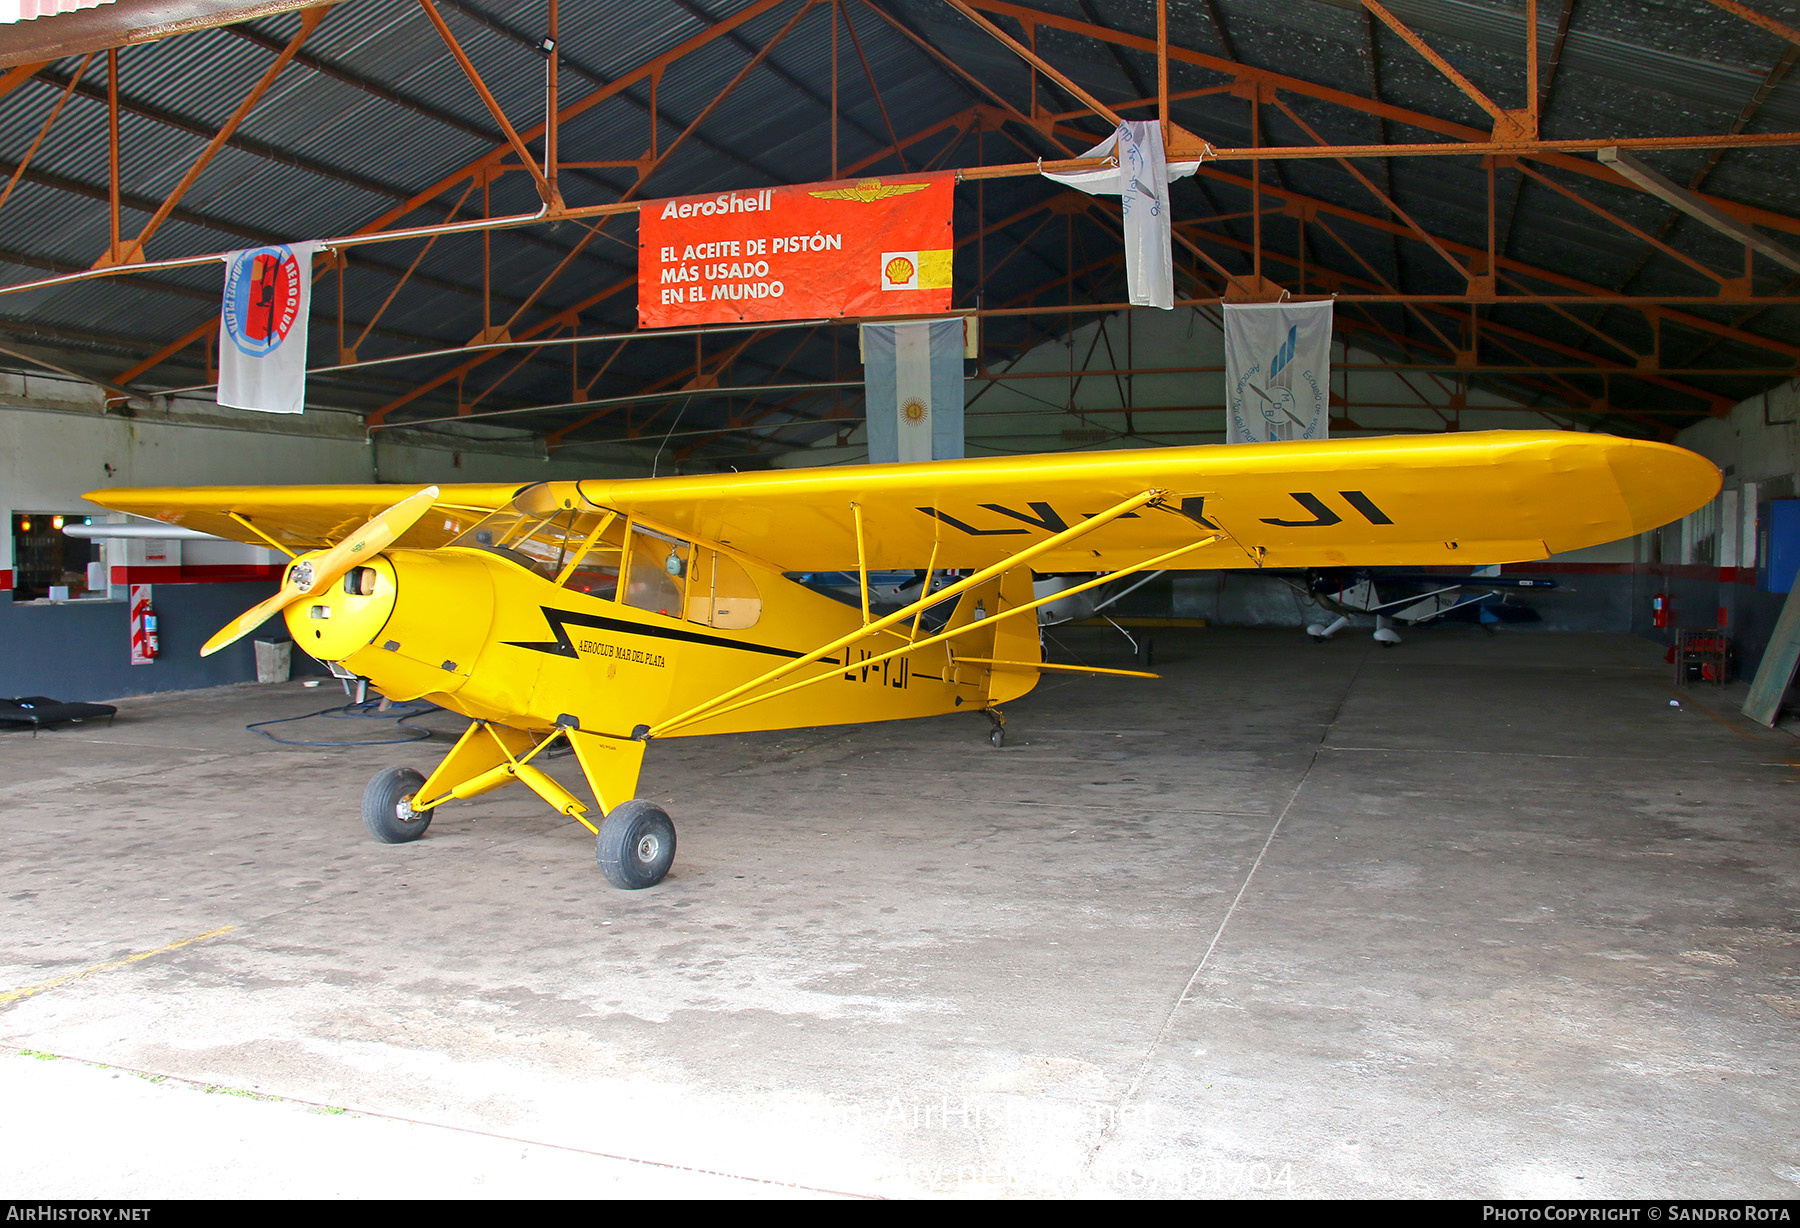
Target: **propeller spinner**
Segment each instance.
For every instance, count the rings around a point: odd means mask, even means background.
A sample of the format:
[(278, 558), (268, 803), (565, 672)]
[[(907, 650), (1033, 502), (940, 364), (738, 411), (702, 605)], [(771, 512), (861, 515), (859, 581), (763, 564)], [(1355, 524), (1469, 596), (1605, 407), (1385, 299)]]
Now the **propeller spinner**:
[(433, 506), (439, 496), (439, 488), (431, 485), (389, 507), (331, 549), (302, 556), (290, 566), (282, 587), (275, 595), (244, 612), (208, 640), (199, 653), (207, 657), (234, 642), (316, 590), (334, 583), (353, 567), (384, 550), (409, 529)]

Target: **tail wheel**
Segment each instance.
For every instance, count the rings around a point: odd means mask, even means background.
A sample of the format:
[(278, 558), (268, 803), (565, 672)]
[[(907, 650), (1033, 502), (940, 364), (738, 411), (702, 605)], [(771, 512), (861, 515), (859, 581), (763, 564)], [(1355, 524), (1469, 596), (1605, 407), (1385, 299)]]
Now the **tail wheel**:
[(646, 889), (662, 881), (672, 866), (676, 849), (675, 827), (666, 812), (651, 802), (635, 799), (614, 808), (601, 823), (596, 844), (596, 859), (603, 874), (614, 887), (625, 890)]
[(388, 844), (404, 843), (419, 839), (430, 824), (431, 810), (414, 811), (411, 804), (424, 782), (424, 776), (411, 768), (395, 767), (379, 773), (367, 785), (362, 802), (362, 816), (366, 827), (376, 840)]

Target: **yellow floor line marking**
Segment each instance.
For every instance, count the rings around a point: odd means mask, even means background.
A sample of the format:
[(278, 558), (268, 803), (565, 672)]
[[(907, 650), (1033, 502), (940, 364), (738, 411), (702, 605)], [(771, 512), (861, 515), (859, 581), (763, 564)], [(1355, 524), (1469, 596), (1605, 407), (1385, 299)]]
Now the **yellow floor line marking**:
[(91, 967), (43, 982), (0, 994), (0, 1003), (18, 1000), (91, 975), (115, 969), (181, 948), (185, 946), (227, 933), (237, 927), (228, 925), (218, 929), (179, 940), (155, 949)]

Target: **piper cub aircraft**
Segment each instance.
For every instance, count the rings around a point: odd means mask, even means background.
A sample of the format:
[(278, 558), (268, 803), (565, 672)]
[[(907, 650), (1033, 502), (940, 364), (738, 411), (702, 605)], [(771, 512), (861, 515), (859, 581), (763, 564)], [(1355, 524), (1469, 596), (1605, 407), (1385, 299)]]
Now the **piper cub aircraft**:
[[(298, 645), (396, 700), (426, 699), (473, 721), (429, 776), (398, 766), (376, 775), (363, 795), (363, 821), (378, 841), (418, 840), (439, 808), (518, 781), (596, 835), (599, 868), (617, 888), (647, 888), (666, 876), (675, 854), (675, 828), (662, 808), (635, 795), (645, 751), (656, 739), (982, 711), (1003, 742), (1002, 707), (1059, 666), (1042, 661), (1036, 608), (1078, 590), (1034, 598), (1033, 571), (1098, 573), (1083, 588), (1158, 569), (1361, 567), (1519, 562), (1620, 538), (1661, 525), (1705, 504), (1721, 485), (1713, 464), (1673, 446), (1579, 433), (1484, 433), (1049, 455), (665, 478), (429, 487), (395, 501), (392, 486), (101, 489), (86, 497), (105, 507), (281, 550), (291, 557), (280, 591), (221, 630), (201, 651), (214, 653), (280, 612)], [(924, 569), (916, 599), (870, 610), (871, 570)], [(560, 741), (572, 747), (596, 804), (579, 799), (533, 762)], [(860, 577), (857, 604), (833, 599), (789, 576), (837, 570)]]

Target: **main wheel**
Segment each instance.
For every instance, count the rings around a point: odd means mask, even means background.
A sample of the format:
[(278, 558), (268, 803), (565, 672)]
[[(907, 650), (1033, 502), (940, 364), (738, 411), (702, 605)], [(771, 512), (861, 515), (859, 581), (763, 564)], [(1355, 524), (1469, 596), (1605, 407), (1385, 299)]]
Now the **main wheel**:
[(420, 773), (410, 768), (394, 767), (379, 773), (367, 785), (362, 802), (362, 818), (369, 832), (377, 841), (390, 844), (409, 842), (421, 837), (429, 825), (431, 816), (430, 809), (415, 812), (410, 804), (426, 780)]
[(675, 827), (666, 812), (652, 802), (634, 798), (614, 808), (601, 823), (596, 844), (596, 858), (602, 873), (615, 888), (630, 890), (648, 888), (662, 881), (672, 866), (676, 849)]

